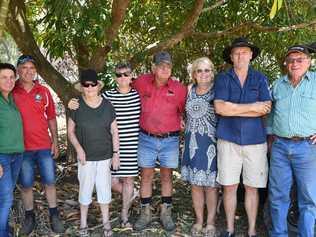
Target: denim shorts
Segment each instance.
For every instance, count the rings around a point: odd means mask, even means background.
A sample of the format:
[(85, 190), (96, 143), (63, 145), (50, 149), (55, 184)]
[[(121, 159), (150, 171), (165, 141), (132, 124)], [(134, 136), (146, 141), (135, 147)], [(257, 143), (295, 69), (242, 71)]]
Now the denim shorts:
[(35, 176), (35, 166), (37, 166), (40, 174), (42, 184), (47, 185), (51, 185), (55, 184), (55, 162), (51, 154), (51, 149), (46, 149), (44, 150), (27, 151), (23, 153), (23, 159), (22, 166), (20, 171), (19, 180), (19, 184), (21, 184), (23, 188), (28, 188), (32, 187), (34, 182)]
[(158, 138), (150, 136), (140, 132), (139, 138), (138, 151), (138, 163), (139, 167), (146, 168), (154, 168), (156, 165), (156, 161), (158, 160), (160, 164), (160, 167), (169, 168), (177, 168), (179, 159), (179, 136), (172, 136), (165, 138)]

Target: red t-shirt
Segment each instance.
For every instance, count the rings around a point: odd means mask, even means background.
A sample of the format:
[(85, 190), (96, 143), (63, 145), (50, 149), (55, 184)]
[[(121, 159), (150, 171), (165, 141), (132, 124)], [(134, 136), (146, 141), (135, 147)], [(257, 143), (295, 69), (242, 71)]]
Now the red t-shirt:
[(154, 76), (153, 74), (146, 74), (141, 76), (133, 82), (133, 85), (139, 94), (141, 99), (141, 104), (140, 127), (145, 130), (149, 132), (154, 134), (158, 134), (176, 131), (180, 131), (181, 116), (184, 111), (187, 92), (187, 88), (180, 83), (180, 82), (169, 79), (167, 83), (161, 87), (157, 87)]
[(23, 125), (24, 139), (25, 150), (30, 151), (32, 150), (49, 149), (51, 148), (51, 141), (48, 130), (48, 121), (56, 118), (56, 115), (54, 103), (51, 94), (47, 88), (41, 85), (36, 81), (33, 87), (29, 93), (24, 89), (20, 85), (19, 81), (17, 81), (13, 93), (14, 100), (21, 114), (22, 118)]

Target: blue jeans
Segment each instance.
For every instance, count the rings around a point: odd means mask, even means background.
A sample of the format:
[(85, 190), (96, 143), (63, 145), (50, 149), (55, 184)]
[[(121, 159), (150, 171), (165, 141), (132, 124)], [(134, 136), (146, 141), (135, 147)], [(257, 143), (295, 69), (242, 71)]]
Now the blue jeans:
[(293, 181), (293, 177), (295, 177), (297, 184), (297, 195), (299, 211), (299, 217), (298, 228), (299, 236), (310, 237), (314, 237), (314, 229), (316, 214), (316, 145), (311, 144), (311, 142), (307, 140), (301, 141), (293, 141), (281, 138), (277, 138), (272, 145), (269, 180), (269, 195), (272, 223), (272, 228), (270, 234), (271, 237), (288, 237), (287, 222), (287, 215), (290, 203), (290, 191)]
[(158, 138), (150, 136), (140, 132), (139, 136), (138, 155), (138, 163), (139, 167), (146, 168), (155, 168), (157, 159), (159, 159), (160, 167), (169, 168), (177, 168), (179, 159), (179, 136), (172, 136), (165, 138)]
[(37, 165), (39, 169), (41, 180), (42, 183), (46, 185), (51, 185), (55, 184), (55, 162), (51, 154), (51, 150), (49, 149), (44, 149), (46, 150), (27, 151), (23, 153), (23, 161), (20, 173), (19, 180), (19, 185), (20, 183), (23, 188), (29, 188), (33, 187), (34, 180), (35, 176), (35, 165)]
[(9, 235), (8, 224), (8, 220), (10, 212), (10, 209), (13, 203), (13, 193), (16, 183), (22, 162), (22, 153), (10, 154), (4, 154), (0, 153), (0, 164), (3, 170), (3, 175), (0, 179), (0, 237), (8, 237)]

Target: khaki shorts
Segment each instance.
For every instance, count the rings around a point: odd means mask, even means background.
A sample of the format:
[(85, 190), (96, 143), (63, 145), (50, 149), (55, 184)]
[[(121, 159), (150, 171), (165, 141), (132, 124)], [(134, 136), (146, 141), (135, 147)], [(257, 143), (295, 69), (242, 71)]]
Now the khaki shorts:
[(218, 139), (217, 144), (217, 152), (218, 172), (217, 181), (222, 185), (232, 185), (240, 183), (240, 175), (242, 171), (243, 184), (252, 187), (259, 188), (263, 188), (267, 186), (268, 172), (267, 149), (267, 143), (258, 144), (254, 145), (240, 145), (230, 142), (224, 140)]

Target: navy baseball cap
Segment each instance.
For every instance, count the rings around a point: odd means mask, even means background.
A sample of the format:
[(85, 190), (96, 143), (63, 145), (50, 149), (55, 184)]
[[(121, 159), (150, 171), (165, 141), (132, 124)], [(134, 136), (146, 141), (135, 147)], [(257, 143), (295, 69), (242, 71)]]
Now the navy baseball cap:
[(27, 62), (32, 62), (35, 66), (36, 62), (35, 59), (30, 55), (22, 55), (18, 58), (17, 62), (17, 66), (18, 66)]
[(162, 51), (157, 53), (156, 53), (153, 58), (153, 63), (157, 65), (161, 63), (173, 64), (172, 63), (171, 56), (168, 52), (164, 51)]

